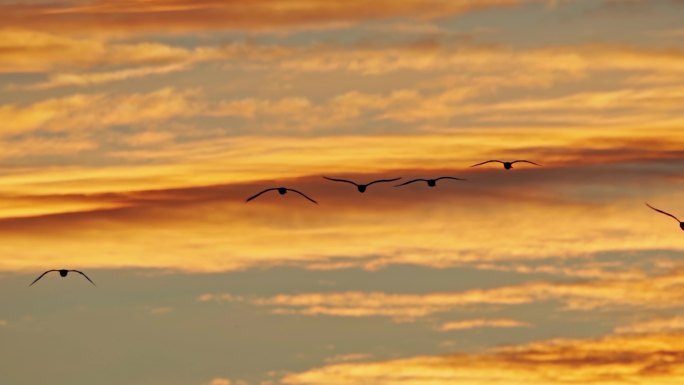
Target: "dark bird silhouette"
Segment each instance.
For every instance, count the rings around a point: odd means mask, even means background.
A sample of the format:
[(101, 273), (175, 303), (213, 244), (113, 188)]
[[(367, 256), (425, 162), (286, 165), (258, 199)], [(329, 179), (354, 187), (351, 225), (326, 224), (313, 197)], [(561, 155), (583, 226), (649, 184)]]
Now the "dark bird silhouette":
[(664, 211), (658, 209), (654, 207), (647, 203), (645, 203), (648, 207), (657, 212), (661, 213), (670, 217), (674, 219), (678, 222), (681, 229), (684, 230), (684, 222), (680, 221), (677, 217), (671, 214)]
[(377, 183), (390, 182), (396, 181), (402, 178), (384, 179), (376, 180), (366, 184), (359, 184), (349, 180), (330, 178), (325, 176), (322, 178), (324, 178), (331, 181), (339, 182), (343, 182), (355, 185), (360, 193), (364, 193), (370, 185)]
[(86, 278), (89, 282), (96, 286), (92, 280), (85, 274), (82, 272), (78, 270), (58, 269), (53, 269), (44, 272), (29, 285), (30, 287), (34, 284), (44, 276), (49, 273), (52, 272), (59, 272), (59, 273), (61, 277), (65, 277), (67, 276), (69, 272), (75, 272), (80, 274)]
[(513, 164), (522, 162), (525, 163), (529, 163), (537, 166), (541, 166), (541, 165), (531, 161), (525, 160), (517, 160), (509, 162), (498, 160), (491, 160), (476, 164), (470, 167), (474, 167), (482, 165), (489, 163), (494, 162), (502, 163), (504, 167), (507, 171), (511, 169)]
[(465, 181), (466, 179), (454, 177), (444, 176), (445, 177), (441, 177), (433, 179), (416, 179), (394, 186), (397, 187), (403, 186), (416, 182), (422, 182), (420, 181), (426, 182), (429, 187), (434, 187), (436, 186), (436, 182), (443, 179), (450, 179), (454, 180)]
[(270, 188), (262, 191), (248, 198), (247, 198), (246, 202), (248, 202), (256, 198), (265, 193), (270, 191), (277, 190), (280, 195), (284, 195), (288, 192), (286, 191), (291, 191), (296, 193), (302, 196), (312, 202), (316, 204), (319, 204), (315, 200), (309, 197), (303, 193), (299, 191), (292, 189), (284, 187), (280, 187), (276, 188)]

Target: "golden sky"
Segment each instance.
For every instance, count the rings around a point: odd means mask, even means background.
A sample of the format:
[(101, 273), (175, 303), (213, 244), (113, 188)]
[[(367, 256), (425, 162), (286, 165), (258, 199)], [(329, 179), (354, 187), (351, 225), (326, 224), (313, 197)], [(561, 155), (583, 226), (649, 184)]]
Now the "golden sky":
[[(171, 385), (534, 384), (677, 384), (684, 381), (681, 341), (684, 276), (682, 233), (674, 220), (646, 208), (645, 201), (683, 219), (684, 157), (684, 2), (677, 0), (288, 0), (223, 1), (209, 0), (0, 0), (0, 292), (0, 340), (1, 383)], [(23, 287), (44, 270), (63, 267), (86, 270), (100, 286), (89, 289), (76, 277), (49, 276), (31, 289)], [(245, 204), (246, 197), (278, 185), (299, 189), (320, 202), (317, 206), (294, 194), (269, 194)], [(323, 176), (366, 182), (401, 177), (401, 181), (373, 185), (362, 195), (352, 185), (327, 181)], [(517, 164), (508, 172), (499, 164), (469, 167), (488, 159), (528, 159), (543, 165)], [(393, 187), (405, 180), (455, 176), (467, 181), (440, 180), (434, 189), (422, 183)], [(73, 344), (56, 360), (58, 345)], [(39, 346), (33, 357), (23, 344)], [(110, 350), (94, 354), (104, 342)]]

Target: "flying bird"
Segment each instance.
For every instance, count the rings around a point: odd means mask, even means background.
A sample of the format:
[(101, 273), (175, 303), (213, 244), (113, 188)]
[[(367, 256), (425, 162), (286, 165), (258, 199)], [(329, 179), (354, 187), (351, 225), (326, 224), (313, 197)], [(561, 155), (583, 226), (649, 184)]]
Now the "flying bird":
[(476, 164), (470, 167), (474, 167), (482, 165), (489, 163), (494, 162), (502, 163), (504, 167), (507, 171), (511, 169), (513, 164), (522, 162), (525, 163), (529, 163), (537, 166), (541, 166), (541, 165), (531, 161), (525, 160), (517, 160), (509, 162), (498, 160), (489, 160), (484, 162)]
[(29, 285), (30, 287), (34, 284), (44, 276), (49, 273), (52, 272), (59, 272), (59, 273), (61, 277), (65, 277), (67, 276), (69, 272), (75, 272), (80, 274), (86, 278), (89, 282), (96, 286), (92, 280), (85, 274), (82, 272), (78, 270), (58, 269), (53, 269), (44, 272)]
[(394, 186), (397, 187), (403, 186), (416, 182), (426, 182), (429, 187), (434, 187), (436, 186), (436, 182), (443, 179), (450, 179), (454, 180), (465, 181), (466, 179), (454, 177), (446, 176), (445, 176), (433, 179), (416, 179)]
[(350, 180), (330, 178), (325, 176), (322, 178), (324, 178), (331, 181), (339, 182), (343, 182), (355, 185), (360, 193), (364, 193), (370, 185), (377, 183), (392, 182), (398, 180), (402, 178), (384, 179), (376, 180), (366, 184), (359, 184)]
[(316, 204), (319, 204), (315, 200), (309, 197), (303, 193), (299, 191), (292, 189), (284, 187), (279, 187), (277, 188), (270, 188), (262, 191), (248, 198), (247, 198), (246, 202), (248, 202), (254, 199), (267, 192), (277, 190), (280, 195), (284, 195), (289, 191), (295, 192), (296, 193), (302, 196), (308, 200)]
[(680, 221), (677, 217), (671, 214), (664, 211), (658, 209), (654, 207), (647, 203), (645, 203), (647, 206), (653, 210), (668, 216), (674, 219), (678, 222), (681, 229), (684, 230), (684, 222)]

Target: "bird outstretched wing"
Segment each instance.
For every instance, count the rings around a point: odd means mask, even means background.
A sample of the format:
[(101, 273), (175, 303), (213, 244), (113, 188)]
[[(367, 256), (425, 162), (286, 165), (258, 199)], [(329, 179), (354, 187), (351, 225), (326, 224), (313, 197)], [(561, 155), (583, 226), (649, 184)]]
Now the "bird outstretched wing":
[(29, 286), (31, 286), (37, 282), (39, 280), (45, 275), (49, 273), (50, 272), (57, 271), (59, 270), (52, 269), (54, 270), (50, 270), (46, 271), (43, 273), (30, 284)]
[(444, 179), (449, 179), (462, 181), (466, 181), (467, 179), (455, 177), (445, 176), (437, 178), (434, 180), (436, 181)]
[(246, 199), (246, 202), (248, 202), (256, 198), (265, 193), (270, 191), (277, 190), (277, 188), (271, 188), (264, 190)]
[(397, 177), (399, 178), (387, 179), (381, 179), (373, 181), (367, 184), (367, 186), (369, 186), (376, 183), (391, 182), (396, 181), (401, 179), (401, 177)]
[(496, 162), (504, 164), (503, 163), (505, 162), (498, 160), (490, 160), (483, 162), (470, 166), (470, 167), (474, 167), (482, 165), (489, 163)]
[(529, 163), (538, 166), (542, 166), (539, 164), (531, 161), (525, 160), (514, 160), (516, 161), (511, 162), (511, 164), (523, 162), (524, 163)]
[(676, 220), (676, 221), (681, 223), (681, 221), (675, 216), (671, 214), (656, 208), (647, 203), (645, 203), (648, 207), (658, 212), (671, 217)]
[(95, 286), (96, 286), (94, 282), (84, 273), (78, 270), (70, 270), (68, 271), (75, 272), (76, 272), (80, 274), (86, 278), (89, 282)]
[(394, 186), (394, 187), (398, 187), (410, 184), (415, 182), (424, 181), (422, 182), (427, 182), (427, 180), (425, 179), (414, 179)]
[(323, 176), (323, 178), (331, 181), (342, 182), (349, 183), (358, 186), (358, 184), (352, 181), (343, 179), (330, 178), (325, 176)]
[(309, 197), (305, 194), (297, 190), (287, 188), (289, 189), (286, 190), (294, 192), (299, 194), (310, 201), (316, 204), (318, 204), (318, 202), (313, 199)]

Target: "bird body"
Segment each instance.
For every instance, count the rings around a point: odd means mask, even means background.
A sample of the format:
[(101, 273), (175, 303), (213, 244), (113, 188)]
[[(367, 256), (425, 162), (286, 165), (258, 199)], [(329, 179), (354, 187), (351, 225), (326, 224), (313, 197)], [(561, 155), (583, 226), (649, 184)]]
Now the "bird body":
[(289, 191), (295, 192), (296, 193), (302, 196), (308, 200), (316, 204), (318, 204), (318, 202), (301, 192), (300, 191), (284, 187), (279, 187), (275, 188), (272, 188), (266, 189), (248, 198), (247, 198), (246, 202), (248, 202), (254, 199), (267, 192), (277, 190), (280, 195), (284, 195)]
[(52, 272), (58, 272), (61, 277), (65, 277), (67, 276), (69, 272), (75, 272), (80, 274), (86, 278), (90, 283), (96, 286), (92, 280), (84, 273), (78, 270), (60, 269), (53, 269), (44, 272), (29, 285), (30, 287), (34, 284), (44, 276), (49, 273)]
[(437, 182), (438, 181), (444, 179), (449, 179), (454, 180), (465, 181), (466, 179), (454, 177), (446, 176), (445, 176), (433, 179), (416, 179), (394, 186), (397, 187), (403, 186), (416, 182), (426, 182), (429, 187), (435, 187)]
[(323, 178), (331, 181), (347, 183), (355, 185), (360, 193), (364, 193), (370, 185), (377, 183), (381, 183), (397, 181), (398, 180), (402, 178), (384, 179), (376, 180), (366, 184), (359, 184), (353, 181), (344, 179), (331, 178), (324, 176)]
[(531, 161), (525, 160), (506, 161), (496, 160), (490, 160), (483, 162), (470, 166), (474, 167), (482, 165), (489, 163), (496, 162), (503, 164), (504, 169), (509, 170), (513, 168), (513, 164), (518, 163), (527, 163), (532, 164), (537, 166), (541, 166), (541, 165)]

